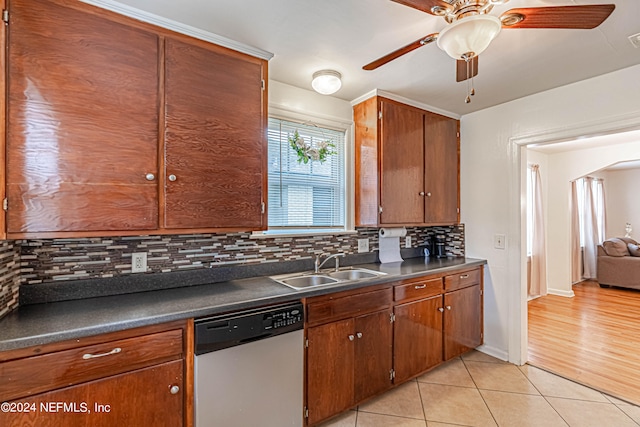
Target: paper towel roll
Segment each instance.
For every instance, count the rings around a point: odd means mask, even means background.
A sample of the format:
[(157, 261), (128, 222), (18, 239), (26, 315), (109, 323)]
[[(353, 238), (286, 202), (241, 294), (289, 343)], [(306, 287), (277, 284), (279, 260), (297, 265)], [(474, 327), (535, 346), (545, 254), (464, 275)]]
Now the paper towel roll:
[(404, 227), (400, 227), (402, 228), (381, 228), (379, 231), (379, 236), (382, 237), (388, 238), (393, 237), (402, 237), (406, 236), (407, 232), (406, 228)]
[(400, 237), (404, 237), (406, 234), (406, 228), (402, 227), (403, 228), (381, 228), (379, 231), (379, 258), (381, 263), (401, 262), (403, 260), (400, 254)]

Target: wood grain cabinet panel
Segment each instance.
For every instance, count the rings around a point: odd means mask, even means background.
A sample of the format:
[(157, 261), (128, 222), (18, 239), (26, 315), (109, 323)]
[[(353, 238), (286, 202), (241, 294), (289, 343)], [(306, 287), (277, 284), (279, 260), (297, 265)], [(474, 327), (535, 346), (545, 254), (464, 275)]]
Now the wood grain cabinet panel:
[(482, 304), (482, 293), (480, 284), (444, 294), (444, 301), (445, 308), (444, 315), (444, 359), (448, 360), (477, 347), (482, 344), (483, 337)]
[(356, 343), (355, 348), (355, 382), (354, 401), (358, 402), (387, 390), (391, 384), (390, 374), (392, 367), (392, 337), (391, 310), (387, 309), (382, 311), (358, 317), (355, 320)]
[(308, 344), (306, 365), (307, 369), (306, 381), (307, 385), (307, 392), (308, 424), (313, 425), (318, 422), (349, 408), (353, 403), (353, 399), (355, 387), (354, 369), (355, 365), (355, 356), (354, 347), (355, 343), (354, 330), (355, 320), (348, 319), (307, 329)]
[(8, 205), (7, 232), (100, 231), (156, 228), (158, 219), (157, 180), (147, 181), (146, 173), (158, 174), (158, 35), (46, 0), (13, 0), (9, 3), (8, 68), (7, 188)]
[(181, 359), (147, 368), (41, 394), (9, 403), (9, 409), (12, 405), (23, 410), (27, 408), (29, 412), (0, 412), (0, 425), (7, 427), (30, 426), (48, 427), (71, 426), (111, 427), (116, 426), (135, 426), (174, 427), (183, 425), (184, 411), (184, 402), (183, 379), (184, 363)]
[(394, 324), (394, 366), (396, 383), (401, 383), (442, 362), (443, 358), (443, 335), (442, 328), (443, 324), (442, 301), (442, 296), (439, 294), (432, 297), (396, 306), (394, 310), (396, 320)]
[(165, 154), (167, 180), (165, 186), (165, 228), (179, 228), (244, 227), (248, 229), (261, 229), (265, 225), (262, 207), (265, 191), (263, 179), (266, 175), (263, 97), (264, 62), (221, 48), (191, 44), (168, 38), (166, 42), (165, 71)]
[(354, 106), (355, 136), (355, 218), (357, 226), (412, 225), (444, 225), (459, 223), (459, 121), (381, 97), (374, 97)]

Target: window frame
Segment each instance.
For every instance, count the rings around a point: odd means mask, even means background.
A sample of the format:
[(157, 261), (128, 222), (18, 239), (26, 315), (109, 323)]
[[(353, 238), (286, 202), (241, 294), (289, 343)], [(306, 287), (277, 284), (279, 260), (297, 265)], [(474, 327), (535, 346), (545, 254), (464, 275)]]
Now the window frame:
[[(354, 227), (355, 214), (354, 209), (354, 172), (353, 121), (326, 115), (317, 115), (306, 113), (282, 107), (278, 107), (270, 105), (268, 118), (282, 120), (301, 124), (311, 122), (319, 127), (344, 132), (344, 174), (345, 195), (344, 206), (345, 224), (343, 228), (294, 227), (288, 228), (275, 228), (252, 232), (251, 238), (256, 239), (262, 238), (307, 236), (322, 235), (344, 235), (357, 233)], [(268, 143), (268, 121), (265, 120), (265, 143)], [(268, 199), (265, 199), (267, 210), (266, 214), (268, 218)], [(264, 225), (268, 228), (268, 219)], [(268, 174), (268, 166), (264, 173)], [(267, 178), (267, 189), (268, 187), (268, 177)]]

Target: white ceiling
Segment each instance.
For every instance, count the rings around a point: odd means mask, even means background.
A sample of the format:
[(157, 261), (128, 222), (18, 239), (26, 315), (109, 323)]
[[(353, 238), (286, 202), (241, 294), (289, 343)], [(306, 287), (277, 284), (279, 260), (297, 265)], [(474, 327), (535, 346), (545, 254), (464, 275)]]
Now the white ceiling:
[(455, 83), (455, 61), (433, 44), (422, 47), (373, 71), (362, 71), (362, 66), (392, 51), (431, 33), (441, 31), (446, 25), (444, 19), (386, 0), (117, 0), (123, 4), (274, 53), (270, 63), (270, 79), (310, 90), (311, 75), (319, 69), (335, 69), (343, 75), (343, 88), (333, 96), (350, 101), (378, 88), (459, 115), (465, 114), (535, 93), (589, 78), (640, 63), (640, 49), (634, 48), (627, 37), (640, 31), (640, 0), (511, 0), (507, 4), (495, 7), (492, 13), (498, 16), (510, 8), (561, 5), (615, 3), (616, 9), (606, 22), (594, 30), (571, 30), (505, 29), (479, 58), (479, 74), (475, 79), (475, 94), (471, 104), (465, 104), (466, 83)]

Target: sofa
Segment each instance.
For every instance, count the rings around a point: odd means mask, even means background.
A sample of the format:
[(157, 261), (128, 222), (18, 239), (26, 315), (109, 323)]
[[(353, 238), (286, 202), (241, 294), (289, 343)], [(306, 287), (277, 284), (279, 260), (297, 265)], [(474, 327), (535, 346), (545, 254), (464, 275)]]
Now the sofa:
[(607, 287), (612, 286), (637, 289), (640, 289), (640, 249), (637, 242), (630, 238), (611, 238), (604, 241), (597, 249), (597, 279), (601, 287)]

